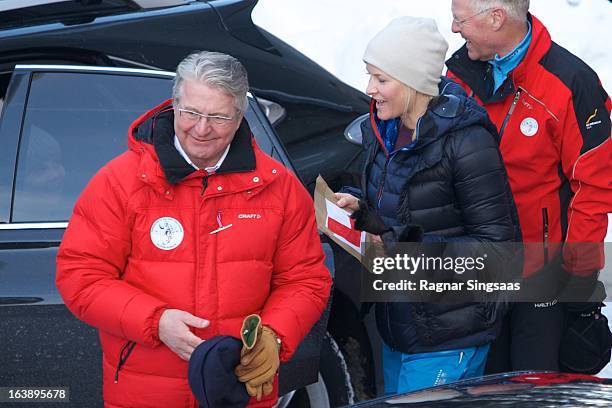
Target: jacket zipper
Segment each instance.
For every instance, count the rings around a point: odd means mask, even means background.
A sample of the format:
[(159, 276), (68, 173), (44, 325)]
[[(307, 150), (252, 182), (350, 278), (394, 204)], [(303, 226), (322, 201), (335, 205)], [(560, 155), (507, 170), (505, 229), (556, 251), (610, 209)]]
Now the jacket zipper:
[(390, 161), (392, 160), (394, 156), (389, 156), (387, 160), (385, 162), (385, 166), (384, 166), (380, 184), (377, 193), (376, 201), (377, 205), (378, 210), (379, 209), (381, 208), (381, 204), (384, 187), (386, 183), (386, 175)]
[(549, 229), (549, 225), (548, 212), (547, 208), (542, 208), (543, 235), (542, 239), (543, 239), (544, 262), (545, 266), (548, 262), (549, 258), (548, 259), (549, 254), (548, 253), (549, 249), (548, 247)]
[[(203, 197), (205, 191), (208, 185), (208, 175), (205, 175), (202, 182), (203, 186), (201, 198), (195, 207), (194, 213), (196, 237), (196, 248), (202, 248), (202, 240), (216, 239), (217, 238), (205, 235), (201, 230), (203, 228), (201, 225), (200, 214), (204, 205), (206, 198)], [(199, 274), (202, 254), (200, 250), (195, 250), (195, 282), (200, 282)], [(194, 314), (195, 316), (199, 316), (199, 304), (198, 299), (200, 299), (200, 285), (195, 283), (195, 291)], [(209, 248), (207, 244), (205, 248)]]
[[(381, 183), (377, 192), (377, 208), (381, 209), (381, 204), (383, 191), (386, 179), (386, 175), (389, 163), (390, 163), (398, 152), (403, 149), (400, 149), (390, 153), (386, 160), (384, 169), (383, 170), (382, 179)], [(417, 139), (419, 134), (419, 129), (422, 117), (417, 120), (415, 129), (413, 133), (413, 141)], [(374, 156), (375, 158), (375, 153)]]
[(132, 341), (128, 341), (122, 348), (120, 352), (119, 358), (119, 362), (115, 373), (114, 383), (118, 383), (119, 373), (119, 372), (122, 367), (126, 362), (135, 346), (136, 346), (136, 342)]
[(516, 93), (512, 103), (499, 131), (500, 138), (500, 140), (504, 132), (506, 126), (512, 114), (519, 99), (521, 94), (521, 90), (519, 89)]
[(203, 177), (202, 181), (202, 185), (201, 196), (203, 196), (208, 186), (208, 181), (209, 175), (207, 174)]

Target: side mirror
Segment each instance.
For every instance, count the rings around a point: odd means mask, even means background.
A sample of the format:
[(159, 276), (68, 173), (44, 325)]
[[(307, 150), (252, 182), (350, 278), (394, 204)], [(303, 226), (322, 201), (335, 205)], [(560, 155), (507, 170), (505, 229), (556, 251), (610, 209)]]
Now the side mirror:
[(286, 110), (279, 104), (257, 96), (257, 100), (264, 113), (273, 127), (279, 123), (285, 118), (286, 114)]
[(350, 142), (357, 145), (362, 145), (362, 140), (361, 123), (369, 118), (369, 112), (360, 116), (355, 119), (345, 128), (344, 133), (345, 138)]

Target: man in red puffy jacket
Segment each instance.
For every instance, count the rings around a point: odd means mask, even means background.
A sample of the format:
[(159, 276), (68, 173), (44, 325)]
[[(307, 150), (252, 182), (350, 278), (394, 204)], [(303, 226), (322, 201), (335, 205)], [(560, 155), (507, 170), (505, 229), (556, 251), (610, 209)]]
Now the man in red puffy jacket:
[[(564, 322), (564, 308), (557, 301), (557, 293), (547, 294), (548, 289), (557, 289), (550, 277), (556, 280), (569, 280), (571, 285), (586, 290), (568, 291), (565, 300), (585, 300), (597, 279), (597, 270), (603, 266), (602, 242), (607, 230), (607, 213), (612, 211), (612, 143), (610, 137), (610, 99), (594, 71), (578, 58), (554, 42), (543, 23), (528, 12), (530, 0), (452, 0), (453, 19), (452, 30), (466, 39), (466, 44), (447, 61), (448, 75), (459, 83), (484, 106), (500, 134), (500, 147), (517, 207), (523, 240), (526, 244), (524, 276), (540, 293), (541, 301), (517, 303), (509, 315), (505, 331), (493, 346), (488, 367), (491, 372), (527, 369), (559, 370), (558, 357)], [(565, 308), (584, 307), (590, 304), (566, 303)], [(598, 302), (591, 305), (596, 313)]]
[[(197, 407), (187, 381), (188, 361), (193, 350), (204, 340), (219, 335), (239, 336), (244, 316), (259, 314), (280, 361), (289, 359), (327, 305), (331, 281), (316, 229), (311, 198), (296, 177), (258, 148), (245, 120), (248, 85), (246, 70), (235, 58), (221, 53), (201, 52), (190, 55), (178, 65), (172, 98), (138, 118), (128, 130), (128, 151), (108, 163), (91, 180), (77, 202), (57, 257), (57, 286), (68, 308), (79, 318), (98, 328), (103, 350), (104, 401), (106, 407)], [(277, 399), (277, 381), (273, 377), (274, 391), (260, 401), (251, 398), (252, 405), (272, 406)]]

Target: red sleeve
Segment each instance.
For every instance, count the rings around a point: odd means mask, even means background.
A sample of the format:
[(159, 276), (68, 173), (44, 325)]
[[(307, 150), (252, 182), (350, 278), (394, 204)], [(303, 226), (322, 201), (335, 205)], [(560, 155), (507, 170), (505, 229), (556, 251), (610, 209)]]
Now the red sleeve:
[(573, 195), (568, 208), (568, 226), (564, 256), (564, 267), (578, 275), (586, 275), (597, 269), (601, 269), (604, 264), (603, 243), (607, 230), (608, 218), (607, 214), (612, 211), (612, 149), (610, 119), (610, 99), (596, 78), (584, 77), (577, 77), (572, 87), (573, 100), (569, 101), (565, 117), (561, 126), (562, 135), (561, 154), (563, 172), (569, 181)]
[(157, 328), (160, 313), (166, 306), (162, 301), (132, 286), (120, 278), (126, 265), (131, 249), (131, 222), (126, 213), (127, 195), (106, 166), (89, 183), (79, 198), (62, 241), (57, 258), (56, 285), (66, 305), (78, 318), (99, 329), (127, 339), (151, 346), (159, 344)]
[(293, 175), (286, 177), (283, 195), (287, 199), (283, 221), (274, 260), (274, 268), (271, 285), (271, 293), (261, 313), (263, 323), (273, 329), (282, 340), (281, 360), (286, 361), (292, 356), (299, 344), (319, 318), (327, 304), (331, 286), (331, 276), (324, 264), (324, 255), (315, 222), (313, 201), (306, 190)]

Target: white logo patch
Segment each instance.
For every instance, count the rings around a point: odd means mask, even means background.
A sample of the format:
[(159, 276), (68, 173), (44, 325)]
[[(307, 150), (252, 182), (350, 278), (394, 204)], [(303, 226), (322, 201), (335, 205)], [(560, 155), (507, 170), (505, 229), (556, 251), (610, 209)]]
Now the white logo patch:
[(171, 217), (163, 217), (156, 220), (151, 227), (150, 234), (152, 243), (158, 248), (164, 250), (172, 250), (180, 245), (184, 237), (184, 231), (182, 226), (179, 221)]
[(238, 219), (259, 219), (263, 217), (259, 214), (238, 214)]
[(520, 125), (520, 129), (523, 134), (524, 135), (530, 137), (534, 136), (537, 132), (539, 127), (538, 123), (534, 118), (528, 117), (522, 121)]

